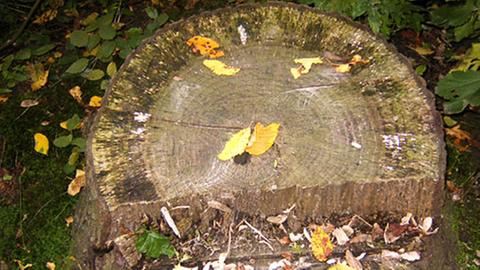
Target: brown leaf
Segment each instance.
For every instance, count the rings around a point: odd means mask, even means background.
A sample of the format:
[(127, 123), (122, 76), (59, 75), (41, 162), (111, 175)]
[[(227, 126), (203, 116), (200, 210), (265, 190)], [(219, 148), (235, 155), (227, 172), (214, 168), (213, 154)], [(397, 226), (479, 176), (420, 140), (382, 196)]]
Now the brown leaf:
[(74, 220), (73, 216), (69, 216), (65, 218), (66, 226), (69, 227), (74, 221)]
[(37, 100), (30, 99), (26, 99), (21, 102), (20, 106), (24, 108), (27, 108), (35, 106), (39, 104), (39, 101)]
[(386, 228), (384, 232), (384, 239), (386, 244), (392, 243), (396, 241), (401, 237), (403, 233), (405, 233), (409, 226), (407, 225), (402, 225), (394, 223), (390, 224), (387, 224)]
[(71, 196), (74, 196), (79, 193), (81, 189), (85, 184), (86, 181), (85, 176), (85, 172), (82, 170), (78, 170), (77, 168), (76, 172), (76, 176), (71, 182), (68, 187), (67, 193)]
[(447, 136), (454, 138), (453, 143), (455, 147), (456, 147), (458, 151), (463, 152), (467, 151), (471, 145), (478, 147), (480, 146), (480, 143), (472, 139), (471, 134), (468, 132), (460, 129), (460, 125), (458, 125), (451, 128), (447, 128), (445, 129)]
[(348, 242), (351, 244), (358, 243), (362, 243), (367, 241), (369, 236), (370, 235), (364, 234), (360, 234), (355, 236)]
[(372, 236), (372, 240), (374, 241), (379, 238), (383, 236), (384, 232), (383, 230), (378, 223), (374, 223), (371, 234)]
[(56, 267), (55, 263), (51, 262), (47, 262), (46, 264), (46, 268), (50, 270), (55, 270), (56, 268)]
[(294, 257), (292, 253), (287, 251), (283, 252), (282, 251), (281, 256), (285, 259), (286, 259), (290, 261), (292, 261)]
[(280, 244), (283, 245), (289, 245), (291, 242), (290, 238), (288, 237), (290, 236), (285, 236), (280, 239), (279, 240)]

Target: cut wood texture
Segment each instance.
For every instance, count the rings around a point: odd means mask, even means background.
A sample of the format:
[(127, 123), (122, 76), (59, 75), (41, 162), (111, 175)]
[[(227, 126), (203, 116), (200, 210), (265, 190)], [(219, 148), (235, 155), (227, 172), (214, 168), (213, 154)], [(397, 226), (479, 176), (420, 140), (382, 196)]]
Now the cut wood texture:
[[(91, 126), (87, 155), (87, 186), (82, 195), (76, 219), (76, 257), (86, 270), (96, 264), (97, 269), (119, 269), (136, 266), (139, 257), (129, 236), (141, 227), (143, 214), (159, 221), (162, 207), (188, 206), (188, 212), (193, 224), (205, 217), (201, 214), (212, 200), (220, 202), (232, 209), (250, 215), (275, 215), (296, 203), (295, 214), (299, 219), (347, 212), (363, 215), (379, 212), (412, 213), (421, 216), (438, 214), (441, 207), (445, 154), (440, 118), (434, 107), (434, 98), (411, 68), (410, 64), (395, 49), (363, 27), (337, 15), (325, 14), (304, 6), (278, 3), (263, 5), (245, 5), (202, 14), (164, 27), (131, 54), (116, 75), (105, 95), (106, 101)], [(253, 156), (246, 164), (218, 160), (217, 156), (233, 133), (257, 123), (280, 123), (280, 131), (273, 147), (261, 156)], [(240, 71), (232, 76), (217, 76), (202, 64), (206, 58), (192, 52), (185, 41), (198, 34), (218, 41), (225, 56), (217, 59), (230, 66), (239, 67)], [(308, 73), (294, 79), (289, 70), (298, 66), (294, 59), (321, 57), (324, 63), (313, 65)], [(340, 73), (335, 70), (336, 64), (345, 64), (357, 53), (369, 63), (352, 66), (350, 72)]]

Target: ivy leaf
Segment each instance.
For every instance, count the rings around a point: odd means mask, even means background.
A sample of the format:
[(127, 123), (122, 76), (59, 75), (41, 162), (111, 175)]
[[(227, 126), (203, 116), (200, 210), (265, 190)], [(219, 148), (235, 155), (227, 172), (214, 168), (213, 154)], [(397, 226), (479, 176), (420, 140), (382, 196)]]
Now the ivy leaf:
[(53, 142), (53, 144), (57, 147), (62, 148), (66, 147), (71, 144), (72, 138), (72, 134), (69, 134), (69, 135), (57, 137)]
[(152, 258), (158, 258), (162, 255), (165, 255), (171, 258), (175, 255), (175, 248), (171, 244), (169, 238), (160, 234), (157, 232), (150, 230), (146, 230), (143, 234), (139, 236), (136, 242), (136, 248), (138, 252), (143, 253)]
[(440, 96), (446, 100), (444, 110), (446, 114), (451, 114), (458, 113), (464, 110), (467, 105), (470, 104), (476, 106), (480, 105), (480, 71), (467, 71), (463, 72), (459, 71), (454, 71), (443, 78), (437, 85), (436, 94)]
[(80, 58), (70, 65), (68, 69), (65, 71), (66, 73), (75, 74), (81, 73), (87, 66), (89, 62), (90, 61), (86, 58)]
[(88, 43), (89, 37), (86, 31), (78, 30), (74, 31), (73, 31), (70, 36), (70, 41), (74, 46), (79, 47), (83, 47), (87, 46)]

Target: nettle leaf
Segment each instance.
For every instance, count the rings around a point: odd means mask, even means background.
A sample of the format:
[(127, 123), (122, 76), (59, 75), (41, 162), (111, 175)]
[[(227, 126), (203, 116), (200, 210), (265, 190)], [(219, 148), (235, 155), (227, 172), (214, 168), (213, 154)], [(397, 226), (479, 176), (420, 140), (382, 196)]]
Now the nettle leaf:
[(447, 114), (452, 114), (461, 112), (470, 104), (476, 106), (480, 105), (480, 71), (456, 71), (449, 74), (439, 81), (439, 82), (435, 93), (446, 100), (444, 108), (444, 112)]
[(77, 31), (73, 31), (70, 36), (70, 41), (74, 46), (79, 47), (83, 47), (87, 46), (89, 38), (88, 33), (85, 31), (79, 30), (75, 30)]
[(66, 73), (75, 74), (82, 73), (80, 72), (84, 71), (87, 66), (89, 62), (90, 61), (86, 58), (80, 58), (70, 65), (68, 69), (65, 71)]
[(92, 81), (99, 80), (103, 78), (105, 74), (104, 71), (103, 71), (99, 69), (94, 69), (92, 70), (88, 70), (81, 74), (82, 77), (87, 79), (88, 80)]
[(57, 147), (61, 148), (66, 147), (72, 142), (72, 138), (73, 138), (72, 134), (69, 134), (69, 135), (57, 137), (53, 142), (53, 144)]
[(143, 234), (139, 236), (136, 242), (136, 248), (138, 252), (143, 253), (152, 258), (158, 258), (162, 255), (165, 255), (171, 258), (175, 255), (175, 248), (171, 244), (169, 238), (154, 231), (150, 230), (146, 230)]

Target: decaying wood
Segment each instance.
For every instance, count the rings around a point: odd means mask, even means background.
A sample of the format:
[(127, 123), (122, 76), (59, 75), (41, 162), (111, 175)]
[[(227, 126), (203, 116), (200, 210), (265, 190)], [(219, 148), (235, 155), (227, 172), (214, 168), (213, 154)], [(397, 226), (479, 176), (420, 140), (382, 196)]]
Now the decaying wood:
[[(347, 19), (301, 6), (278, 3), (264, 5), (246, 5), (203, 14), (166, 26), (145, 42), (129, 57), (111, 83), (105, 97), (107, 101), (96, 117), (88, 139), (87, 188), (83, 192), (76, 218), (76, 257), (84, 269), (121, 269), (137, 262), (138, 258), (132, 258), (131, 239), (120, 237), (138, 231), (144, 213), (156, 220), (161, 219), (161, 207), (189, 206), (182, 217), (171, 211), (176, 224), (208, 223), (204, 214), (210, 201), (216, 201), (235, 211), (251, 215), (275, 216), (296, 203), (295, 214), (298, 219), (341, 212), (363, 215), (379, 212), (412, 213), (419, 216), (438, 215), (442, 201), (442, 194), (445, 154), (440, 118), (434, 107), (433, 97), (405, 59), (384, 41)], [(218, 160), (216, 156), (233, 133), (254, 122), (279, 122), (281, 127), (275, 146), (260, 157), (253, 157), (244, 165)], [(229, 65), (242, 68), (239, 73), (232, 77), (216, 76), (202, 65), (203, 58), (192, 53), (184, 42), (197, 34), (218, 40), (226, 56), (220, 59)], [(326, 53), (350, 59), (355, 53), (370, 61), (367, 65), (355, 66), (350, 73), (337, 73), (332, 65), (315, 65), (310, 72), (295, 80), (290, 73), (295, 58), (316, 57)], [(92, 248), (115, 240), (116, 245), (110, 253), (98, 257)], [(191, 227), (187, 226), (180, 233), (183, 237)]]

